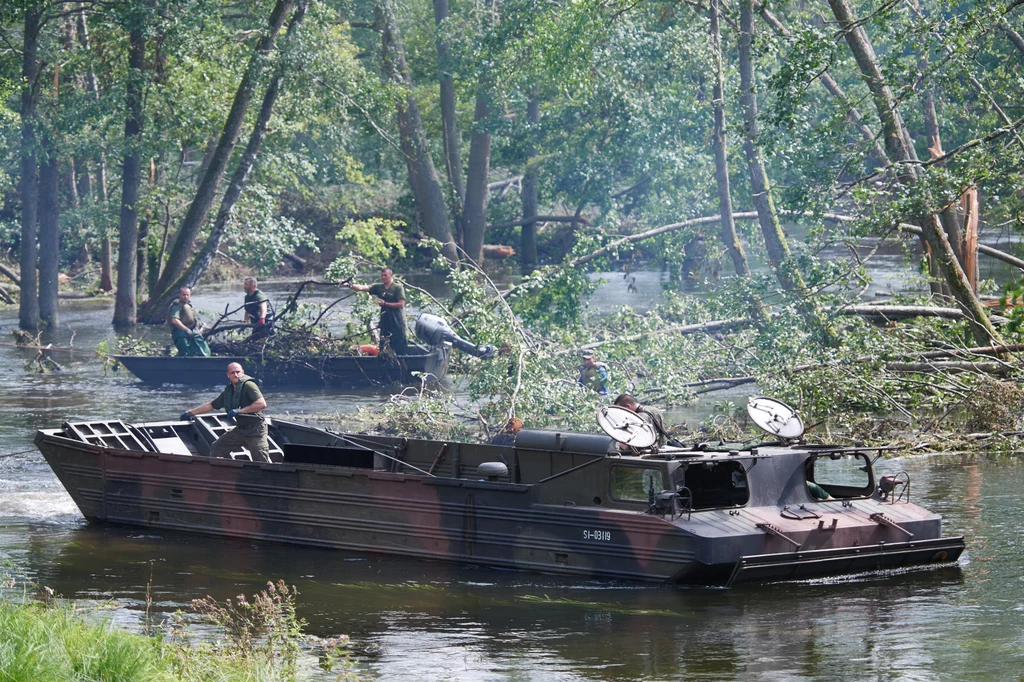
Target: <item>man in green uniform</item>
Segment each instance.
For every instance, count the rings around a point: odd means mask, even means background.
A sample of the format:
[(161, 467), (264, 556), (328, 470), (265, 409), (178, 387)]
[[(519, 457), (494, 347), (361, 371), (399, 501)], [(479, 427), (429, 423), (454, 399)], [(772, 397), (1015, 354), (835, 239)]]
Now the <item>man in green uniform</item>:
[(244, 323), (252, 325), (251, 339), (258, 339), (271, 335), (272, 327), (268, 322), (268, 311), (269, 299), (264, 293), (258, 290), (256, 278), (248, 277), (243, 280), (243, 287), (246, 294), (244, 298)]
[(182, 287), (179, 292), (178, 300), (171, 304), (168, 312), (167, 323), (171, 327), (172, 339), (177, 349), (179, 356), (210, 356), (211, 352), (200, 331), (197, 314), (190, 302), (191, 291), (189, 287)]
[(266, 401), (253, 378), (245, 375), (241, 364), (232, 362), (227, 367), (227, 376), (230, 382), (217, 398), (198, 407), (184, 412), (181, 416), (181, 420), (189, 420), (194, 416), (205, 414), (214, 410), (225, 409), (228, 417), (235, 420), (236, 426), (217, 439), (211, 446), (210, 455), (214, 457), (230, 457), (230, 453), (243, 445), (249, 452), (253, 462), (270, 462), (266, 422), (260, 412), (268, 407)]
[(379, 347), (383, 350), (388, 344), (397, 355), (405, 355), (408, 351), (407, 327), (403, 312), (405, 305), (405, 294), (403, 284), (394, 281), (393, 269), (386, 267), (381, 270), (381, 282), (371, 286), (347, 283), (343, 285), (356, 291), (367, 292), (376, 298), (376, 303), (380, 308), (380, 320), (379, 324), (380, 338)]
[(586, 388), (590, 388), (602, 395), (608, 395), (609, 391), (608, 386), (609, 378), (607, 365), (601, 362), (597, 362), (595, 354), (591, 351), (588, 351), (583, 354), (583, 361), (579, 368), (579, 372), (578, 385)]

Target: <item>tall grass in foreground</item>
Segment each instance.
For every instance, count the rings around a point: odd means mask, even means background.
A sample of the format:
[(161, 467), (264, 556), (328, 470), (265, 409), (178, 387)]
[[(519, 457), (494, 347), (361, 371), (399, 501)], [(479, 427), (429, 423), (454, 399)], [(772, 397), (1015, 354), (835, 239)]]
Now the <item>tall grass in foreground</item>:
[(82, 619), (69, 606), (22, 605), (0, 604), (0, 679), (4, 682), (62, 682), (76, 680), (102, 680), (110, 682), (148, 680), (179, 680), (173, 673), (175, 663), (171, 651), (156, 639), (136, 635), (107, 626), (91, 624)]
[[(307, 678), (355, 680), (345, 649), (348, 639), (314, 640), (302, 634), (303, 622), (295, 616), (293, 591), (280, 581), (248, 600), (243, 594), (222, 604), (209, 597), (193, 602), (193, 610), (209, 623), (218, 626), (218, 638), (194, 642), (188, 635), (183, 614), (176, 615), (174, 630), (170, 638), (144, 636), (86, 619), (69, 604), (26, 602), (17, 604), (0, 600), (0, 682), (71, 682), (82, 681), (125, 682), (288, 682)], [(318, 671), (309, 645), (313, 642), (320, 661)]]

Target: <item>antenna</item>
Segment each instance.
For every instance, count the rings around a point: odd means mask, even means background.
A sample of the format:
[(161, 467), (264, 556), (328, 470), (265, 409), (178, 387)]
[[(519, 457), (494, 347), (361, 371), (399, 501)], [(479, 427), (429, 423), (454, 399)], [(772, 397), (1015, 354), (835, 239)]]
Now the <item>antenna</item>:
[(782, 402), (771, 398), (761, 396), (748, 398), (747, 412), (752, 421), (761, 429), (770, 434), (785, 440), (799, 439), (804, 433), (804, 425), (796, 410)]

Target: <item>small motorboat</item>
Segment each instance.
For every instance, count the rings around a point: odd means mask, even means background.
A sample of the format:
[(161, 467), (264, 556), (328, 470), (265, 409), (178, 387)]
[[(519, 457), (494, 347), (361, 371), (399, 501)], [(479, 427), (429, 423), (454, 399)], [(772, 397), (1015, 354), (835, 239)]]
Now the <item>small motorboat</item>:
[(243, 448), (229, 459), (209, 457), (210, 444), (233, 424), (223, 415), (135, 424), (114, 420), (75, 422), (37, 432), (35, 443), (88, 521), (184, 532), (596, 578), (730, 585), (796, 579), (955, 562), (964, 549), (963, 537), (943, 537), (941, 517), (911, 502), (909, 475), (877, 477), (873, 466), (884, 448), (804, 444), (798, 414), (769, 398), (753, 398), (747, 410), (773, 439), (749, 446), (656, 447), (657, 434), (640, 416), (622, 408), (606, 407), (597, 415), (603, 434), (523, 429), (509, 446), (345, 433), (278, 419), (269, 420), (272, 463), (253, 463)]
[(357, 388), (440, 381), (447, 373), (450, 351), (453, 346), (478, 357), (488, 358), (494, 355), (492, 346), (476, 346), (456, 335), (442, 318), (424, 313), (416, 321), (415, 334), (425, 345), (409, 344), (409, 354), (399, 355), (384, 353), (379, 355), (307, 356), (282, 358), (256, 353), (246, 355), (182, 356), (145, 356), (115, 355), (115, 359), (129, 371), (145, 383), (151, 385), (181, 384), (203, 386), (224, 385), (226, 365), (237, 362), (264, 387)]

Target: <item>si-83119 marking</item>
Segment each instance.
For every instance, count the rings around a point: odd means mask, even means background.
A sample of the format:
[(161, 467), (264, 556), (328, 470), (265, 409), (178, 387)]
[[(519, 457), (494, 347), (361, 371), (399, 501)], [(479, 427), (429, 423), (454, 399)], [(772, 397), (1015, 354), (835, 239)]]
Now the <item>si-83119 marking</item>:
[(589, 540), (611, 541), (611, 532), (603, 530), (585, 530), (583, 532), (583, 539)]

